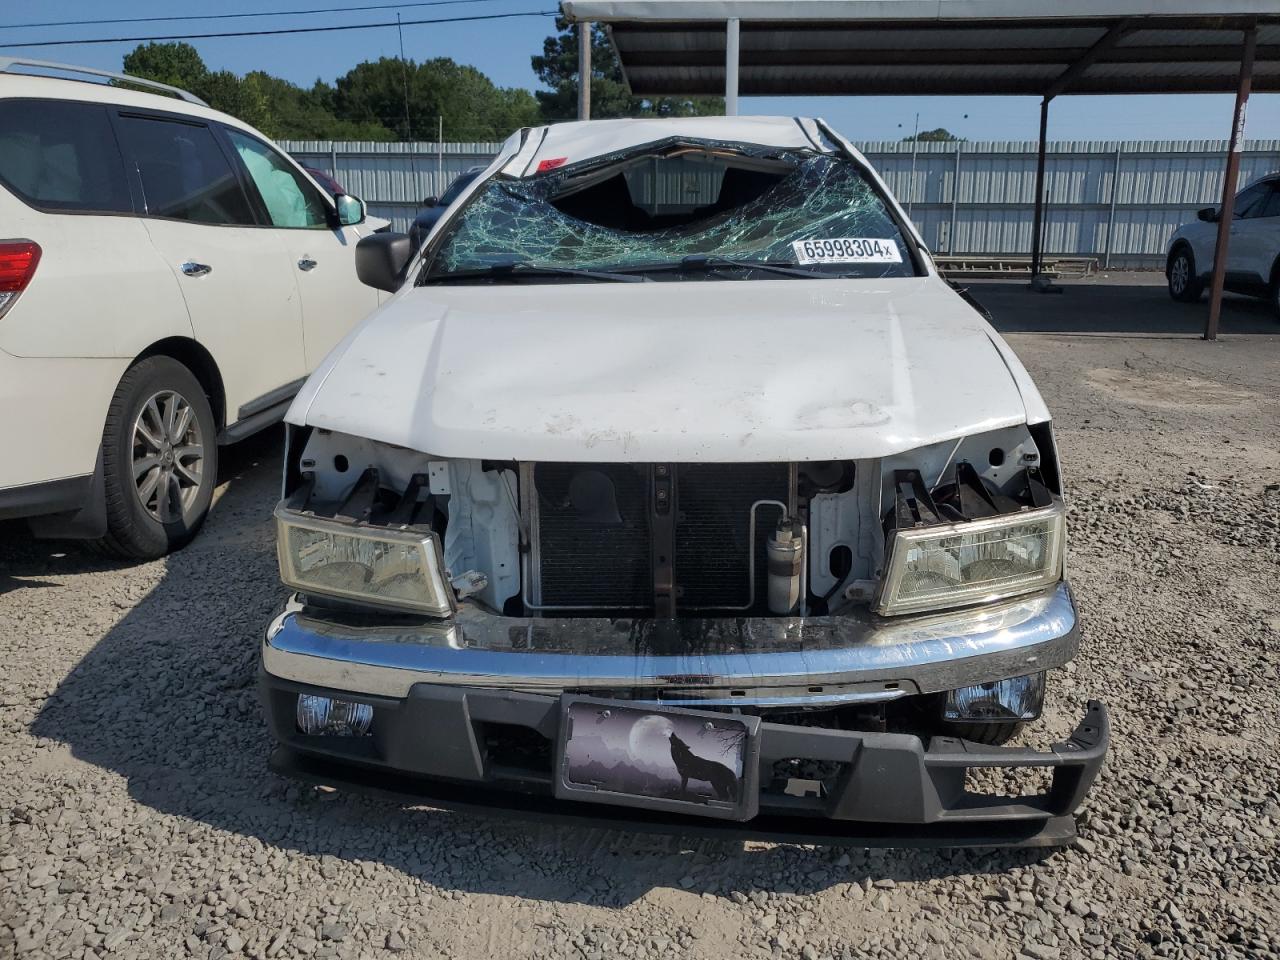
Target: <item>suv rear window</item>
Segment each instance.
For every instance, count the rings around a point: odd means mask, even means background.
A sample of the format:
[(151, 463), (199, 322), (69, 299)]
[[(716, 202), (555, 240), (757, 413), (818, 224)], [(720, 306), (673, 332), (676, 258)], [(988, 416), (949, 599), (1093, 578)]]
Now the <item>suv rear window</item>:
[(28, 204), (42, 210), (114, 213), (133, 213), (125, 170), (104, 106), (69, 101), (0, 99), (0, 181)]

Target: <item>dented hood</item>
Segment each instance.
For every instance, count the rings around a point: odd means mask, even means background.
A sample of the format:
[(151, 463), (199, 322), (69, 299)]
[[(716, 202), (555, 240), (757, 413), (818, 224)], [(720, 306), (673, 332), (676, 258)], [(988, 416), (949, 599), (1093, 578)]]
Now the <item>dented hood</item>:
[(310, 378), (290, 410), (288, 420), (395, 444), (442, 457), (542, 461), (768, 461), (872, 458), (1049, 416), (1020, 364), (985, 321), (936, 276), (886, 280), (851, 279), (427, 286), (403, 291), (353, 331)]

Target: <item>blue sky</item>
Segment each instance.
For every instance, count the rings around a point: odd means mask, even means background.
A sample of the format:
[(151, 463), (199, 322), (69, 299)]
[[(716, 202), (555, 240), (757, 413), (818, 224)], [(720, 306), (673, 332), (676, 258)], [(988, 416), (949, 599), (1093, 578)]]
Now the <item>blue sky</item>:
[[(911, 132), (918, 111), (921, 130), (942, 126), (970, 140), (1036, 138), (1039, 102), (1031, 97), (862, 97), (744, 98), (742, 112), (824, 116), (852, 139), (897, 139)], [(12, 25), (37, 21), (173, 16), (195, 11), (167, 0), (48, 0), (35, 4), (0, 2), (0, 35), (5, 43), (85, 37), (136, 36), (394, 21), (395, 10), (357, 10), (308, 16), (276, 15), (242, 19), (138, 23), (21, 29)], [(1229, 134), (1233, 98), (1229, 95), (1063, 97), (1052, 104), (1050, 139), (1222, 139)], [(318, 77), (331, 80), (361, 60), (397, 55), (399, 47), (395, 28), (285, 36), (191, 40), (210, 67), (243, 73), (258, 68), (306, 86)], [(405, 55), (420, 60), (443, 55), (477, 67), (502, 86), (537, 86), (529, 62), (554, 26), (549, 16), (483, 22), (411, 26), (404, 28)], [(0, 49), (0, 55), (17, 53), (115, 70), (134, 43)], [(556, 0), (468, 0), (448, 5), (403, 8), (399, 13), (406, 20), (436, 17), (554, 9)], [(202, 7), (208, 13), (261, 12), (343, 6), (340, 0), (228, 0)], [(1249, 139), (1280, 138), (1280, 95), (1255, 95), (1250, 104), (1247, 132)], [(352, 0), (348, 6), (359, 6), (376, 0)]]

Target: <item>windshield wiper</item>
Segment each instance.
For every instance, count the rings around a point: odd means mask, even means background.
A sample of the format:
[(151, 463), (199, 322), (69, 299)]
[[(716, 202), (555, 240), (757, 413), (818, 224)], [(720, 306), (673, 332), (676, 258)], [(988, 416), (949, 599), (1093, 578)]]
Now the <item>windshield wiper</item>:
[(628, 282), (648, 282), (648, 278), (632, 274), (607, 271), (576, 268), (566, 266), (537, 264), (526, 261), (514, 261), (490, 265), (486, 267), (452, 272), (427, 277), (425, 282), (435, 282), (456, 279), (487, 278), (499, 278), (509, 276), (566, 276), (605, 281)]
[(757, 270), (808, 279), (834, 277), (834, 274), (808, 270), (789, 264), (763, 260), (736, 259), (724, 256), (696, 254), (685, 256), (678, 262), (646, 264), (629, 267), (628, 270), (637, 273), (660, 272), (689, 272), (700, 271), (713, 272), (726, 269)]

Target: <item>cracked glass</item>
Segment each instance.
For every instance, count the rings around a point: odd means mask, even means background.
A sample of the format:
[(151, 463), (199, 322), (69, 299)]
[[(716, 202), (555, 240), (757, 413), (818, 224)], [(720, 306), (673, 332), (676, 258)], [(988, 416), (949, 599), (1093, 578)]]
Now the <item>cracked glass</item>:
[(799, 264), (793, 242), (873, 238), (896, 244), (900, 263), (824, 263), (797, 268), (820, 275), (870, 277), (914, 276), (916, 271), (902, 231), (860, 166), (843, 156), (786, 151), (767, 157), (726, 157), (722, 149), (685, 150), (677, 155), (635, 154), (591, 164), (588, 173), (568, 171), (522, 179), (496, 179), (486, 184), (460, 213), (427, 266), (420, 282), (431, 282), (517, 264), (523, 269), (620, 271), (643, 274), (649, 269), (678, 266), (683, 258), (727, 259), (793, 266)]

